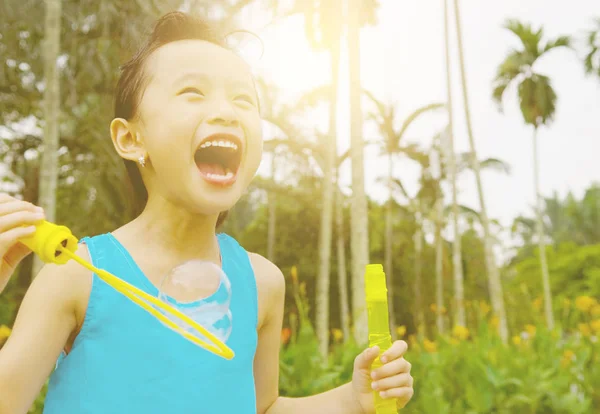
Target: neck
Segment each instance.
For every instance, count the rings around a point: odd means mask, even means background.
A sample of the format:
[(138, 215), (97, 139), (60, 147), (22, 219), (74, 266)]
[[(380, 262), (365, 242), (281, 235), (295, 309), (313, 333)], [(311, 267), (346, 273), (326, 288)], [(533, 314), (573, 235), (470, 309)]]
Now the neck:
[(216, 224), (218, 215), (204, 215), (191, 212), (164, 199), (150, 198), (143, 212), (136, 219), (129, 223), (120, 230), (120, 235), (131, 243), (137, 245), (144, 244), (144, 250), (151, 251), (158, 251), (174, 259), (183, 259), (203, 258), (218, 262), (220, 258), (219, 246), (216, 237)]

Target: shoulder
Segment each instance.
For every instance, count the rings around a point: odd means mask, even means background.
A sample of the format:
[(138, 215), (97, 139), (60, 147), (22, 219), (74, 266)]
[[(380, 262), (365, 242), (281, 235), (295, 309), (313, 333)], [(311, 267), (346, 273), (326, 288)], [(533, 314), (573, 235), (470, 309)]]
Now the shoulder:
[(264, 321), (274, 311), (278, 312), (283, 309), (283, 304), (285, 296), (285, 279), (282, 271), (274, 264), (260, 254), (248, 252), (248, 253), (255, 276), (258, 293), (259, 305), (259, 321)]
[(274, 293), (280, 293), (285, 291), (285, 281), (283, 273), (277, 266), (260, 254), (248, 252), (248, 254), (254, 271), (256, 280), (259, 287)]

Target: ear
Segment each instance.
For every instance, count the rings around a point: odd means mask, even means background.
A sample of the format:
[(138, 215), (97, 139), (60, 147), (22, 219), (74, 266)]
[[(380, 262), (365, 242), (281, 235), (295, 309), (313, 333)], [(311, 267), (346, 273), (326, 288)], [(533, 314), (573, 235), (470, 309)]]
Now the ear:
[(136, 161), (141, 157), (146, 156), (146, 152), (142, 142), (139, 138), (134, 128), (133, 124), (126, 120), (121, 118), (114, 118), (110, 125), (111, 139), (116, 150), (121, 157), (128, 160)]

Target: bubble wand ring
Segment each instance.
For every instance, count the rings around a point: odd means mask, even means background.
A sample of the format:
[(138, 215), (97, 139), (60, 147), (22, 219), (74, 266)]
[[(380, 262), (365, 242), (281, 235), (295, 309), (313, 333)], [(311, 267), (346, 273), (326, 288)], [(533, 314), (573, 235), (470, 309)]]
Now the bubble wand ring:
[[(114, 289), (148, 312), (177, 333), (199, 346), (230, 361), (234, 356), (234, 352), (218, 338), (205, 328), (186, 315), (151, 295), (126, 282), (107, 271), (97, 268), (90, 263), (75, 254), (79, 242), (67, 227), (44, 221), (36, 227), (36, 232), (32, 235), (19, 240), (38, 255), (42, 261), (61, 265), (73, 260), (92, 272), (96, 273), (98, 277)], [(148, 302), (186, 323), (207, 338), (209, 342), (204, 341), (181, 328), (152, 306)]]

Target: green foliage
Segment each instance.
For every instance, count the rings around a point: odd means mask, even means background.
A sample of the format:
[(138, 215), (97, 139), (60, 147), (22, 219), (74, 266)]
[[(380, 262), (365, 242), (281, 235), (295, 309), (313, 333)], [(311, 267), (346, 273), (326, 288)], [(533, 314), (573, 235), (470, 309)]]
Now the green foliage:
[[(406, 357), (412, 364), (412, 374), (415, 379), (415, 397), (402, 412), (418, 414), (441, 413), (533, 413), (590, 414), (600, 409), (600, 392), (594, 385), (600, 381), (598, 365), (600, 347), (597, 339), (586, 338), (579, 335), (545, 331), (540, 328), (513, 339), (513, 343), (508, 346), (503, 345), (490, 326), (484, 322), (480, 325), (476, 336), (466, 341), (448, 337), (438, 337), (436, 341), (416, 342), (412, 337), (410, 349)], [(300, 328), (306, 330), (282, 350), (282, 394), (292, 396), (304, 396), (327, 390), (338, 384), (351, 380), (351, 370), (346, 369), (360, 350), (352, 344), (337, 344), (327, 365), (318, 360), (316, 341), (313, 331), (309, 328)]]
[(556, 107), (556, 94), (553, 89), (549, 78), (534, 71), (534, 65), (544, 54), (559, 47), (570, 47), (570, 39), (566, 36), (561, 36), (547, 41), (545, 45), (542, 45), (543, 35), (543, 28), (534, 30), (531, 25), (525, 24), (515, 20), (510, 20), (505, 23), (505, 28), (517, 36), (521, 44), (521, 49), (511, 51), (499, 67), (494, 81), (492, 97), (502, 108), (502, 100), (508, 86), (512, 83), (518, 83), (518, 92), (520, 107), (525, 123), (532, 125), (537, 128), (541, 125), (546, 125), (552, 121)]

